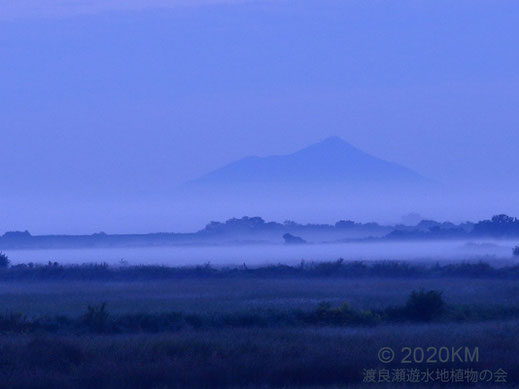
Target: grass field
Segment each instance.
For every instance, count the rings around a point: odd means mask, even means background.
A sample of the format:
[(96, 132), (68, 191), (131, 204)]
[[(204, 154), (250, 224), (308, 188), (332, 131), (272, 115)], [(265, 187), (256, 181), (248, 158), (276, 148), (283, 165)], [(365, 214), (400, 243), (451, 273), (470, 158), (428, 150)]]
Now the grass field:
[(469, 304), (500, 305), (519, 304), (519, 282), (515, 280), (442, 278), (438, 279), (383, 279), (379, 278), (357, 279), (340, 279), (336, 278), (304, 279), (285, 278), (279, 279), (245, 279), (241, 278), (219, 279), (191, 279), (184, 279), (160, 281), (110, 282), (83, 281), (9, 282), (0, 284), (0, 296), (3, 311), (21, 312), (26, 315), (55, 314), (68, 314), (75, 315), (83, 313), (88, 305), (106, 302), (111, 312), (120, 313), (181, 311), (188, 312), (211, 312), (274, 309), (311, 309), (322, 300), (337, 303), (347, 302), (359, 309), (371, 309), (403, 304), (411, 291), (420, 288), (441, 290), (447, 302), (454, 304)]
[[(164, 334), (143, 334), (116, 336), (27, 336), (0, 336), (0, 378), (4, 388), (144, 388), (305, 387), (347, 386), (362, 383), (362, 369), (381, 368), (398, 368), (400, 364), (383, 365), (376, 359), (379, 348), (389, 346), (399, 351), (402, 347), (459, 346), (480, 347), (480, 361), (471, 363), (427, 365), (432, 368), (468, 367), (479, 370), (487, 368), (494, 370), (501, 368), (509, 373), (508, 380), (515, 383), (519, 378), (519, 341), (516, 335), (519, 328), (519, 321), (501, 323), (405, 325), (368, 328), (234, 329), (199, 331), (186, 331)], [(424, 368), (424, 364), (414, 364), (413, 368)]]
[[(85, 317), (88, 305), (97, 306), (105, 302), (108, 317), (119, 323), (129, 314), (148, 322), (174, 312), (213, 320), (210, 325), (171, 325), (167, 321), (157, 326), (128, 327), (125, 331), (90, 331), (72, 324), (47, 331), (44, 327), (5, 327), (0, 336), (0, 388), (111, 388), (146, 389), (189, 388), (281, 388), (404, 387), (403, 383), (363, 383), (365, 369), (488, 369), (495, 371), (500, 368), (507, 372), (507, 386), (519, 381), (519, 283), (513, 279), (469, 277), (426, 278), (392, 277), (343, 278), (331, 277), (234, 277), (202, 278), (191, 277), (179, 279), (122, 281), (64, 280), (4, 281), (0, 283), (1, 310), (6, 318), (19, 312), (27, 321), (50, 317), (64, 317), (52, 323)], [(421, 289), (441, 291), (447, 308), (452, 311), (467, 310), (473, 313), (460, 321), (457, 315), (444, 315), (426, 322), (408, 320), (392, 321), (391, 316), (365, 325), (357, 321), (287, 320), (294, 311), (313, 319), (321, 302), (328, 302), (333, 309), (347, 302), (355, 312), (374, 311), (404, 306), (411, 292)], [(403, 347), (443, 347), (478, 347), (479, 357), (477, 361), (402, 364)], [(389, 346), (397, 353), (394, 361), (385, 365), (378, 360), (378, 349)], [(452, 383), (434, 382), (420, 385), (432, 387), (451, 387)], [(470, 387), (493, 387), (498, 384), (477, 382)], [(246, 315), (247, 320), (226, 320), (233, 315)]]

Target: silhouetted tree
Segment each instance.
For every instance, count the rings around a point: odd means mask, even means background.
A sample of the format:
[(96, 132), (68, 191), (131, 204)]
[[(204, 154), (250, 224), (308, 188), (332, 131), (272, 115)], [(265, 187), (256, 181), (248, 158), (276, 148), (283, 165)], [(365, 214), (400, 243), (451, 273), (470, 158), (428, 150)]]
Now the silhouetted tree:
[(510, 236), (519, 236), (519, 221), (517, 218), (502, 214), (494, 216), (491, 220), (487, 220), (481, 221), (476, 224), (475, 225), (472, 233), (476, 235), (485, 236), (503, 237)]

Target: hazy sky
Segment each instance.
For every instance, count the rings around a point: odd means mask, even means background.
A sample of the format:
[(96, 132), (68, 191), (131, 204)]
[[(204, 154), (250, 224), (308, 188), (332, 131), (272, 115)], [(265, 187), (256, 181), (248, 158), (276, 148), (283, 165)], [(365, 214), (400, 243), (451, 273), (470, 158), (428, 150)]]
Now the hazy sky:
[(251, 2), (255, 0), (87, 0), (10, 0), (4, 0), (2, 4), (2, 12), (0, 15), (0, 19), (9, 20), (33, 18), (65, 18), (78, 15), (96, 14), (112, 11), (143, 10), (149, 8), (177, 8), (180, 6), (201, 6), (210, 4), (231, 3), (240, 3)]
[(0, 102), (1, 178), (0, 232), (16, 228), (42, 232), (69, 232), (167, 230), (176, 228), (174, 204), (165, 211), (160, 202), (178, 184), (243, 156), (288, 153), (335, 134), (368, 153), (405, 165), (430, 178), (449, 184), (462, 181), (481, 188), (516, 188), (519, 159), (519, 44), (519, 2), (465, 0), (453, 1), (286, 0), (270, 1), (102, 1), (14, 0), (0, 3)]

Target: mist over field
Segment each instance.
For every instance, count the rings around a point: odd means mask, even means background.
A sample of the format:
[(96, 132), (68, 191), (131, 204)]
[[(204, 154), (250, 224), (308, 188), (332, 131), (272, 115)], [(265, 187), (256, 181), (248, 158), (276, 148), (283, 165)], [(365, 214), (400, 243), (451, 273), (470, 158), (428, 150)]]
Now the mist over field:
[(13, 264), (32, 262), (38, 264), (45, 264), (49, 261), (63, 264), (106, 263), (117, 266), (123, 265), (150, 265), (185, 266), (202, 265), (208, 263), (216, 267), (241, 265), (254, 266), (274, 264), (298, 265), (302, 261), (313, 262), (334, 261), (341, 258), (347, 261), (377, 261), (386, 260), (419, 262), (449, 262), (458, 261), (475, 262), (483, 260), (494, 265), (508, 264), (518, 262), (512, 258), (512, 249), (519, 241), (501, 241), (465, 241), (403, 242), (376, 242), (333, 244), (317, 244), (298, 246), (288, 246), (268, 244), (209, 246), (162, 247), (78, 249), (14, 250), (6, 250)]

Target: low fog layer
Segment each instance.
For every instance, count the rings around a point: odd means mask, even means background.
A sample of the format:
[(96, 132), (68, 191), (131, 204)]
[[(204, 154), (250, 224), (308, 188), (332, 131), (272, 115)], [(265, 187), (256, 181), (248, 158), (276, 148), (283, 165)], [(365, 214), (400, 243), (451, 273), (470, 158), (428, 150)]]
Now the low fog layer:
[(456, 261), (463, 260), (472, 261), (483, 260), (498, 265), (515, 260), (512, 256), (512, 248), (518, 243), (515, 241), (499, 241), (402, 242), (353, 243), (343, 244), (322, 244), (295, 246), (266, 245), (231, 246), (135, 248), (93, 249), (6, 250), (13, 264), (33, 262), (45, 264), (49, 261), (65, 264), (98, 263), (105, 262), (112, 265), (124, 265), (155, 264), (173, 266), (191, 266), (209, 263), (216, 266), (245, 264), (249, 266), (268, 264), (297, 264), (303, 261), (328, 261), (342, 258), (349, 261), (360, 260), (370, 261), (377, 260), (445, 261)]

